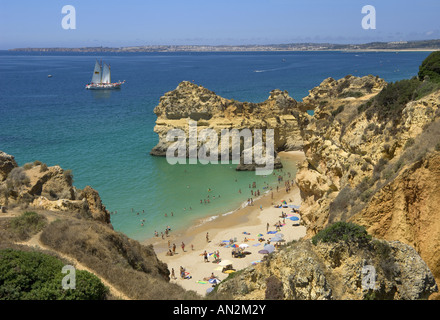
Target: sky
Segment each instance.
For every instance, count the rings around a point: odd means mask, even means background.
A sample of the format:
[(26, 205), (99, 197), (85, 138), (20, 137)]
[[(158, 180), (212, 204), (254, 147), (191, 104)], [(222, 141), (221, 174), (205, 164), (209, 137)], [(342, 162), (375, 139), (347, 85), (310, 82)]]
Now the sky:
[[(376, 41), (402, 41), (432, 39), (440, 39), (440, 0), (434, 0), (284, 0), (74, 0), (0, 0), (0, 50), (13, 48), (34, 47), (132, 46), (147, 45), (224, 45), (269, 44), (312, 42), (317, 43), (364, 43)], [(376, 10), (376, 29), (363, 29), (361, 21), (366, 16), (361, 12), (364, 5), (373, 5)], [(61, 22), (68, 13), (62, 14), (62, 8), (66, 5), (72, 5), (75, 9), (75, 29), (64, 29)]]

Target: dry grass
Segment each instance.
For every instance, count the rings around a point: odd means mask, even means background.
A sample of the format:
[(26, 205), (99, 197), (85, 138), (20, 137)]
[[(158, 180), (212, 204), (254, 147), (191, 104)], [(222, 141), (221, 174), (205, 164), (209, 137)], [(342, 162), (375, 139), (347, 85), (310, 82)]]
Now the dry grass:
[(158, 260), (151, 246), (145, 246), (134, 240), (128, 238), (124, 235), (116, 232), (106, 225), (91, 221), (71, 219), (53, 221), (44, 231), (41, 236), (42, 243), (50, 247), (74, 258), (93, 270), (131, 298), (147, 300), (154, 299), (197, 299), (196, 293), (188, 292), (178, 285), (169, 283), (169, 273), (166, 264)]

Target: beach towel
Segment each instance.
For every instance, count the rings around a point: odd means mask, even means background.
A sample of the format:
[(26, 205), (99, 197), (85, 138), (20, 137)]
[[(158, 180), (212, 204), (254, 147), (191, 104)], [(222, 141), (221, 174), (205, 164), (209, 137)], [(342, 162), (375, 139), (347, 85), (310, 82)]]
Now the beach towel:
[(267, 232), (267, 234), (274, 234), (278, 232), (279, 231), (271, 231)]
[(197, 282), (197, 283), (201, 284), (205, 284), (208, 282), (204, 281), (199, 281), (201, 280), (195, 282)]
[(260, 246), (262, 244), (258, 243), (256, 244), (252, 245), (254, 246)]

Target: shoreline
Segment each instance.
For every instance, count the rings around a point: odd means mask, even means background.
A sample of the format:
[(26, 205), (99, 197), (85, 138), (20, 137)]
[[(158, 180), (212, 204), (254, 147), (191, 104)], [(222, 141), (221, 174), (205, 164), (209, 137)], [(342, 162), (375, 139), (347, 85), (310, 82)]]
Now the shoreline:
[[(147, 245), (152, 244), (159, 260), (167, 263), (169, 270), (174, 269), (174, 273), (177, 278), (169, 281), (177, 283), (187, 290), (194, 290), (203, 296), (211, 285), (207, 283), (198, 283), (213, 273), (222, 281), (229, 275), (221, 272), (222, 266), (212, 263), (213, 257), (209, 257), (209, 263), (205, 262), (202, 255), (205, 250), (209, 253), (219, 251), (221, 259), (231, 260), (234, 268), (238, 270), (250, 266), (254, 262), (263, 259), (264, 255), (257, 252), (263, 248), (264, 243), (257, 240), (257, 234), (263, 234), (265, 241), (274, 236), (266, 233), (269, 222), (269, 231), (275, 231), (275, 222), (282, 221), (281, 212), (292, 214), (290, 208), (274, 208), (274, 205), (279, 204), (285, 199), (287, 203), (299, 206), (301, 202), (299, 190), (295, 182), (287, 193), (282, 180), (279, 190), (268, 191), (253, 201), (253, 205), (242, 207), (230, 212), (195, 220), (191, 228), (173, 231), (164, 240), (156, 237), (143, 241), (142, 244)], [(249, 247), (245, 250), (251, 253), (242, 258), (232, 258), (231, 253), (232, 249), (219, 244), (226, 240), (237, 238), (237, 244), (243, 243), (245, 236), (248, 240)], [(293, 226), (293, 221), (285, 219), (286, 223), (280, 230), (287, 242), (301, 238), (305, 235), (305, 226)], [(304, 153), (301, 151), (279, 152), (281, 160), (299, 162), (305, 159)], [(179, 273), (180, 266), (184, 267), (192, 279), (181, 279)], [(176, 254), (172, 256), (165, 254), (169, 251), (168, 242), (171, 246), (176, 245)], [(185, 251), (181, 247), (182, 241), (185, 245)], [(206, 239), (207, 234), (209, 235), (209, 243)], [(294, 176), (287, 180), (295, 180)], [(243, 231), (251, 234), (243, 235)]]

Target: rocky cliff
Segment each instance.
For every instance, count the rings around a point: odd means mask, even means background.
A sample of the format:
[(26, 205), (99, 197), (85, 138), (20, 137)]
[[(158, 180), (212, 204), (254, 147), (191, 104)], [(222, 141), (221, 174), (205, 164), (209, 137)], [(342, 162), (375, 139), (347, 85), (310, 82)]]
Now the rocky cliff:
[[(266, 129), (274, 129), (275, 152), (286, 150), (298, 150), (302, 148), (302, 140), (298, 123), (298, 115), (303, 112), (298, 108), (298, 104), (286, 91), (276, 90), (271, 91), (267, 100), (261, 103), (239, 102), (232, 99), (226, 99), (203, 87), (189, 82), (185, 81), (180, 83), (176, 89), (166, 93), (160, 99), (159, 105), (154, 109), (157, 119), (154, 131), (159, 135), (159, 142), (151, 151), (151, 155), (165, 156), (168, 148), (172, 142), (166, 140), (167, 132), (171, 129), (178, 129), (183, 130), (188, 138), (188, 120), (197, 121), (197, 132), (209, 128), (214, 129), (220, 137), (221, 129), (250, 129), (253, 133), (255, 129), (262, 129), (264, 140)], [(238, 169), (251, 170), (256, 167), (239, 166)], [(232, 149), (228, 150), (231, 158)], [(186, 156), (190, 155), (187, 150)], [(219, 158), (221, 153), (219, 148)]]
[(19, 206), (52, 211), (64, 211), (75, 212), (92, 218), (97, 221), (101, 221), (110, 225), (110, 214), (101, 201), (98, 192), (89, 186), (85, 187), (83, 190), (73, 187), (73, 177), (70, 170), (64, 170), (58, 166), (47, 167), (46, 165), (38, 161), (19, 167), (12, 156), (1, 151), (0, 156), (1, 173), (4, 181), (0, 181), (0, 206)]
[[(152, 246), (145, 246), (114, 230), (110, 221), (110, 214), (103, 204), (97, 191), (88, 186), (81, 190), (74, 187), (71, 172), (58, 166), (49, 167), (38, 161), (19, 167), (13, 156), (0, 152), (0, 219), (0, 249), (13, 249), (23, 251), (35, 250), (58, 257), (79, 270), (86, 270), (97, 275), (110, 290), (109, 299), (195, 299), (200, 298), (191, 292), (186, 292), (180, 286), (170, 283), (168, 266), (158, 259)], [(5, 289), (5, 298), (11, 297)]]
[(354, 221), (367, 227), (371, 234), (377, 237), (392, 240), (398, 240), (413, 246), (428, 264), (439, 283), (439, 232), (438, 189), (439, 151), (438, 135), (440, 131), (440, 92), (435, 85), (414, 79), (387, 84), (381, 79), (372, 76), (360, 78), (349, 76), (339, 80), (326, 79), (303, 100), (306, 107), (315, 110), (315, 116), (301, 118), (304, 148), (306, 159), (299, 170), (296, 179), (302, 198), (301, 208), (303, 221), (308, 226), (308, 237), (312, 236), (329, 224), (339, 221)]
[[(319, 243), (315, 246), (308, 240), (300, 240), (299, 242), (291, 244), (254, 266), (249, 267), (241, 271), (231, 279), (224, 281), (219, 285), (218, 294), (231, 296), (235, 299), (322, 300), (403, 299), (401, 300), (425, 299), (433, 292), (438, 290), (433, 276), (426, 264), (412, 247), (396, 241), (389, 242), (377, 240), (366, 246), (361, 246), (355, 243)], [(371, 272), (371, 278), (365, 278)]]

